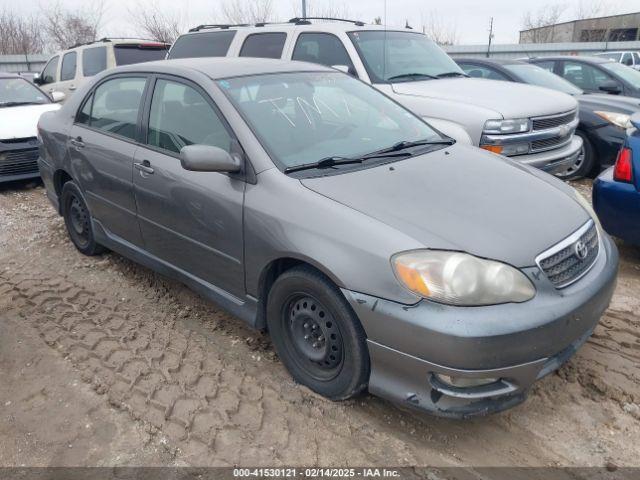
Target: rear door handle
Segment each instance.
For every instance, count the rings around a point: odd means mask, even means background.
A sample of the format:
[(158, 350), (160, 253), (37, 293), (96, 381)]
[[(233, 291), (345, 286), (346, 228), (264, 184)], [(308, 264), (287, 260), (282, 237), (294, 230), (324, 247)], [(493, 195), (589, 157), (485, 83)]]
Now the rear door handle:
[(70, 91), (72, 91), (76, 90), (76, 86), (75, 85), (71, 85), (68, 87)]
[(139, 162), (134, 163), (134, 167), (140, 171), (141, 173), (152, 174), (154, 173), (154, 170), (151, 166), (149, 161), (147, 160), (142, 161), (144, 162), (138, 163)]
[(73, 146), (77, 148), (82, 148), (86, 145), (83, 142), (81, 137), (76, 137), (75, 139), (73, 138), (69, 140), (69, 143)]

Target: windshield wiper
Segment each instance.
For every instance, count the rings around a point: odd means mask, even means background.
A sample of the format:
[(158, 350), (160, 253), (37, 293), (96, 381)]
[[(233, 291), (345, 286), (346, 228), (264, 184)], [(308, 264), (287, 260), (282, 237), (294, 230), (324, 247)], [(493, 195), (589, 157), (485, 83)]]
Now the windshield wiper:
[(355, 158), (335, 156), (329, 156), (321, 159), (315, 162), (291, 166), (284, 169), (284, 173), (289, 173), (303, 170), (329, 168), (339, 165), (362, 163), (364, 158)]
[(458, 77), (469, 77), (469, 75), (465, 74), (466, 73), (451, 71), (453, 72), (447, 72), (436, 75), (437, 78)]
[(26, 105), (30, 105), (39, 104), (38, 102), (20, 101), (11, 101), (9, 102), (0, 102), (0, 107), (9, 107)]
[(402, 80), (409, 80), (422, 78), (431, 79), (437, 79), (438, 77), (432, 75), (421, 73), (404, 73), (387, 78), (387, 81)]
[(444, 138), (440, 140), (428, 140), (408, 141), (404, 141), (398, 142), (390, 147), (373, 153), (365, 156), (364, 158), (372, 158), (373, 155), (378, 155), (393, 152), (399, 152), (399, 151), (418, 146), (433, 145), (451, 145), (455, 143), (455, 140), (448, 138)]

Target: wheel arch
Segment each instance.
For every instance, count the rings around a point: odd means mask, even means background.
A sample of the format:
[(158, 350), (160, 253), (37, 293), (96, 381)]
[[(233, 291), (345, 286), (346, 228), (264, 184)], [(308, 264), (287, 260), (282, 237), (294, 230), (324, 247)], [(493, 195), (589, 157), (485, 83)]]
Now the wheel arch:
[[(73, 177), (64, 169), (59, 169), (54, 172), (53, 179), (55, 194), (59, 201), (62, 194), (62, 190), (65, 184), (69, 181), (73, 181)], [(62, 214), (62, 208), (61, 203), (62, 202), (58, 201), (58, 206), (59, 214)]]
[(284, 255), (268, 262), (261, 270), (258, 281), (258, 289), (257, 293), (258, 299), (258, 308), (255, 327), (261, 330), (267, 330), (266, 317), (266, 308), (267, 300), (270, 290), (277, 278), (285, 272), (295, 267), (302, 266), (310, 267), (326, 277), (337, 286), (341, 288), (341, 283), (334, 274), (314, 260), (307, 257), (292, 255)]

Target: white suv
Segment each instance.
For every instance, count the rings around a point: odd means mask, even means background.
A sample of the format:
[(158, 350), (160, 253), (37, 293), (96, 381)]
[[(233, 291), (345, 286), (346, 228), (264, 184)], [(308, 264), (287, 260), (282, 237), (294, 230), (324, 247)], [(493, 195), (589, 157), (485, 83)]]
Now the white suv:
[(366, 25), (362, 22), (337, 19), (296, 18), (284, 23), (245, 25), (205, 25), (194, 28), (177, 39), (168, 54), (167, 59), (226, 56), (274, 58), (318, 63), (337, 68), (356, 77), (388, 95), (447, 135), (459, 141), (469, 143), (552, 173), (564, 172), (579, 161), (583, 141), (573, 134), (578, 124), (576, 100), (566, 94), (534, 86), (473, 78), (469, 78), (443, 50), (424, 35), (409, 29), (390, 29), (377, 25)]
[(68, 97), (87, 79), (104, 70), (117, 66), (164, 59), (169, 48), (169, 44), (152, 41), (133, 39), (109, 39), (105, 38), (94, 42), (75, 46), (57, 54), (50, 59), (34, 83), (40, 85), (42, 89), (51, 94), (55, 91), (64, 93)]

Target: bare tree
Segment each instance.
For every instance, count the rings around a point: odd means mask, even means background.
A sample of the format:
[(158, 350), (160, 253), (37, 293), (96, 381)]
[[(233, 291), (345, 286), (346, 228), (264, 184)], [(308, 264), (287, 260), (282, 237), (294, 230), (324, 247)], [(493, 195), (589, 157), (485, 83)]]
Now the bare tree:
[(520, 43), (551, 43), (558, 40), (555, 26), (559, 21), (566, 9), (566, 5), (561, 3), (554, 4), (546, 5), (535, 11), (527, 11), (523, 17), (522, 22), (522, 28), (526, 31), (521, 33)]
[(0, 11), (0, 54), (21, 54), (40, 53), (43, 51), (45, 43), (42, 33), (42, 29), (40, 21), (37, 16), (19, 16), (8, 9)]
[(179, 12), (172, 12), (160, 7), (157, 0), (138, 0), (135, 9), (129, 9), (129, 14), (136, 28), (143, 37), (148, 38), (167, 43), (173, 43), (183, 30), (183, 24), (182, 17)]
[(620, 3), (612, 0), (579, 0), (574, 11), (574, 18), (578, 20), (594, 18), (611, 15), (620, 10)]
[[(338, 18), (350, 19), (351, 13), (347, 3), (338, 4), (331, 0), (307, 0), (307, 17)], [(302, 17), (301, 4), (300, 0), (292, 0), (291, 3), (293, 15), (295, 17)]]
[(42, 7), (42, 12), (44, 20), (44, 29), (49, 41), (59, 49), (64, 49), (75, 44), (93, 41), (97, 38), (98, 33), (101, 23), (104, 10), (104, 5), (102, 0), (94, 0), (86, 2), (83, 8), (73, 11), (67, 10), (62, 7), (59, 1), (50, 5)]
[(382, 25), (382, 18), (379, 16), (378, 16), (374, 18), (373, 23), (373, 24), (378, 25)]
[(256, 23), (266, 22), (272, 20), (273, 10), (273, 0), (222, 0), (219, 12), (215, 12), (217, 17), (222, 17), (224, 21), (231, 24)]
[(430, 11), (427, 15), (421, 14), (421, 19), (422, 31), (425, 34), (435, 42), (440, 45), (452, 45), (458, 43), (458, 37), (457, 24), (443, 19), (438, 12)]

